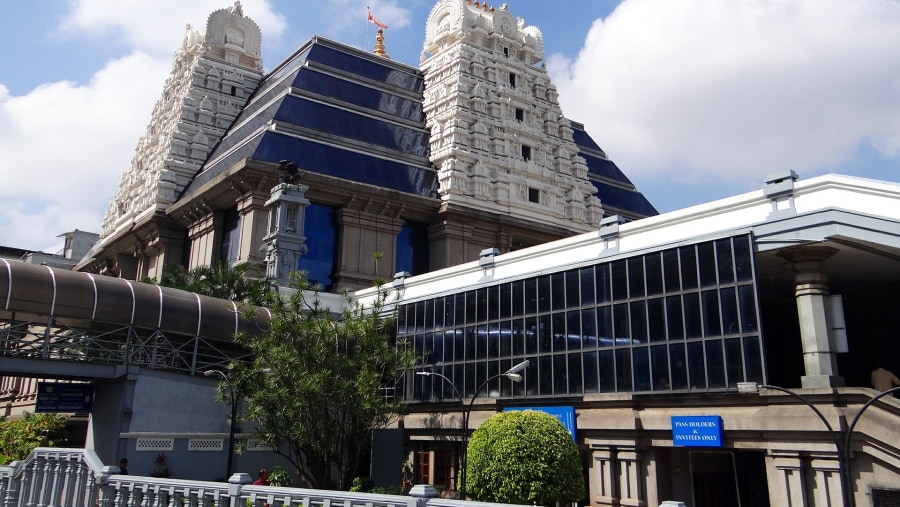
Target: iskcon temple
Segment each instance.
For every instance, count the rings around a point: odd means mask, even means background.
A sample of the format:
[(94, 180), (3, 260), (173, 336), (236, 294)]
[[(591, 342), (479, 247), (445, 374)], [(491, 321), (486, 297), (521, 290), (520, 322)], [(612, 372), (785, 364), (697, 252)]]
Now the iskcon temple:
[[(211, 14), (204, 35), (189, 29), (148, 127), (105, 215), (99, 243), (77, 269), (132, 279), (159, 278), (166, 263), (189, 267), (242, 262), (270, 264), (269, 273), (283, 280), (290, 270), (303, 269), (327, 291), (368, 287), (378, 277), (389, 279), (399, 272), (417, 274), (477, 259), (485, 248), (507, 252), (595, 229), (605, 215), (631, 220), (658, 213), (579, 123), (562, 116), (556, 91), (545, 68), (541, 30), (516, 20), (505, 5), (498, 8), (458, 1), (438, 3), (427, 21), (422, 60), (418, 69), (387, 58), (381, 33), (374, 54), (316, 36), (264, 76), (260, 57), (261, 31), (243, 12), (239, 3)], [(273, 192), (285, 164), (296, 172), (299, 185), (291, 195)], [(271, 209), (283, 210), (283, 221), (268, 223)]]
[[(192, 267), (249, 262), (283, 286), (292, 271), (303, 270), (329, 295), (350, 288), (362, 304), (375, 298), (374, 281), (383, 279), (398, 296), (397, 337), (416, 351), (417, 368), (401, 374), (386, 392), (407, 402), (408, 412), (373, 437), (371, 478), (378, 485), (398, 484), (403, 462), (413, 470), (413, 483), (431, 485), (446, 498), (459, 498), (466, 437), (488, 418), (501, 411), (531, 409), (552, 413), (564, 424), (580, 450), (587, 493), (580, 505), (654, 507), (661, 505), (772, 507), (892, 506), (900, 504), (900, 407), (889, 371), (900, 372), (900, 183), (829, 174), (805, 179), (788, 168), (773, 168), (754, 191), (660, 215), (579, 121), (565, 117), (545, 66), (542, 32), (514, 15), (515, 4), (494, 6), (471, 0), (438, 0), (427, 18), (420, 62), (415, 67), (393, 60), (382, 29), (372, 53), (315, 35), (271, 71), (263, 72), (260, 29), (238, 3), (210, 14), (204, 33), (189, 27), (153, 113), (106, 212), (98, 241), (71, 273), (0, 260), (0, 337), (14, 344), (19, 329), (45, 333), (55, 325), (84, 324), (109, 330), (103, 357), (117, 357), (119, 331), (140, 351), (116, 363), (38, 371), (41, 376), (92, 381), (95, 399), (86, 442), (107, 463), (128, 455), (132, 474), (148, 474), (153, 455), (166, 451), (184, 479), (223, 479), (205, 463), (224, 460), (228, 408), (215, 401), (216, 382), (202, 373), (240, 355), (230, 336), (243, 325), (219, 301), (135, 281), (160, 278), (166, 265)], [(249, 427), (236, 434), (248, 452), (236, 458), (236, 472), (272, 465), (271, 450), (255, 441)], [(7, 345), (0, 357), (0, 393), (37, 362), (16, 362)], [(93, 298), (64, 296), (66, 289), (94, 292)]]

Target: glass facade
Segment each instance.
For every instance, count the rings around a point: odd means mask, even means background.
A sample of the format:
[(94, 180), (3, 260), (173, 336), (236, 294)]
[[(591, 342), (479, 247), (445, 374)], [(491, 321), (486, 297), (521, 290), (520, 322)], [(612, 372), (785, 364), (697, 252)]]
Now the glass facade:
[(319, 204), (311, 204), (305, 208), (304, 219), (304, 231), (307, 238), (306, 244), (308, 251), (299, 258), (297, 269), (301, 271), (306, 271), (309, 282), (321, 285), (322, 292), (330, 290), (334, 282), (334, 272), (337, 254), (337, 237), (336, 208)]
[(428, 225), (426, 224), (406, 221), (401, 227), (396, 243), (396, 252), (395, 273), (406, 271), (412, 275), (422, 274), (428, 271), (429, 254)]
[(236, 205), (223, 211), (222, 226), (222, 237), (219, 254), (219, 260), (230, 264), (237, 260), (239, 254), (240, 224), (240, 215)]
[(398, 317), (398, 335), (414, 348), (421, 368), (447, 376), (453, 385), (436, 376), (406, 376), (411, 385), (401, 386), (408, 401), (456, 400), (453, 386), (468, 398), (485, 380), (526, 359), (531, 361), (520, 384), (497, 378), (479, 396), (526, 397), (569, 397), (592, 393), (625, 392), (641, 393), (724, 390), (744, 381), (765, 382), (765, 378), (750, 235), (740, 235), (537, 276), (402, 305)]

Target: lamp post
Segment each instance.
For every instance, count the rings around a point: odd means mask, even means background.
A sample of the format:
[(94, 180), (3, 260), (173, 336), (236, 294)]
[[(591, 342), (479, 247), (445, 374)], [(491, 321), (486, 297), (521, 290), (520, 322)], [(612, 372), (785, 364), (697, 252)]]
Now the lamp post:
[(850, 489), (852, 484), (851, 463), (849, 454), (852, 431), (863, 413), (875, 402), (884, 396), (900, 391), (900, 386), (882, 392), (867, 402), (858, 410), (851, 423), (844, 431), (843, 440), (839, 431), (835, 431), (823, 414), (805, 397), (789, 389), (777, 386), (747, 382), (739, 382), (737, 386), (740, 393), (759, 393), (759, 388), (771, 389), (785, 393), (797, 399), (809, 407), (825, 425), (837, 451), (840, 482), (845, 506), (855, 507), (855, 498)]
[(440, 378), (451, 386), (460, 402), (461, 406), (464, 406), (462, 422), (463, 438), (463, 446), (459, 484), (460, 500), (465, 500), (466, 488), (467, 447), (468, 437), (468, 426), (469, 416), (478, 393), (493, 380), (502, 377), (506, 377), (512, 381), (517, 382), (521, 382), (523, 378), (520, 372), (530, 365), (530, 360), (524, 360), (502, 373), (490, 377), (477, 387), (470, 401), (466, 407), (464, 401), (459, 391), (450, 379), (442, 374), (422, 371), (416, 373), (417, 375), (428, 376), (435, 376)]
[(257, 370), (244, 377), (235, 382), (223, 371), (216, 369), (208, 370), (204, 372), (204, 376), (216, 376), (220, 377), (228, 389), (231, 406), (231, 411), (229, 437), (228, 447), (226, 480), (232, 476), (233, 460), (235, 445), (236, 423), (237, 412), (240, 401), (240, 396), (247, 381), (254, 375), (262, 373), (265, 374), (272, 372), (270, 368), (265, 369)]

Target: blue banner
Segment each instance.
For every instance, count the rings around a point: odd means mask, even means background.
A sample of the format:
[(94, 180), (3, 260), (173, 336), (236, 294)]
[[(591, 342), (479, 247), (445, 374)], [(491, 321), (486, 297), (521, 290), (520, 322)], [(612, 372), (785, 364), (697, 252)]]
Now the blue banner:
[(544, 407), (508, 407), (504, 409), (504, 412), (511, 411), (516, 411), (533, 410), (547, 413), (555, 417), (559, 420), (570, 434), (573, 440), (575, 440), (575, 411), (573, 406), (546, 406)]
[(93, 385), (86, 383), (65, 383), (39, 382), (34, 413), (91, 413), (93, 397)]
[(708, 447), (722, 447), (721, 426), (721, 418), (718, 416), (671, 416), (673, 446)]

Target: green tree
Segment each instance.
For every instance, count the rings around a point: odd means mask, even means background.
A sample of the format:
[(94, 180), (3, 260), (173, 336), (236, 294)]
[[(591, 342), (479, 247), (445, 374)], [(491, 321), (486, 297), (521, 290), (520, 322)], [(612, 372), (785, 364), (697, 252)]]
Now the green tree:
[[(250, 349), (254, 358), (252, 364), (234, 363), (229, 366), (233, 376), (249, 388), (242, 394), (247, 402), (246, 418), (257, 424), (257, 435), (292, 463), (304, 487), (348, 490), (363, 458), (367, 460), (372, 431), (388, 426), (404, 408), (400, 401), (384, 395), (401, 374), (414, 364), (413, 352), (402, 343), (397, 343), (391, 290), (378, 284), (377, 296), (371, 305), (364, 307), (344, 292), (342, 296), (344, 308), (338, 315), (323, 305), (319, 297), (318, 286), (311, 285), (302, 271), (291, 274), (291, 287), (296, 290), (288, 297), (270, 296), (264, 304), (271, 312), (269, 327), (262, 335), (240, 336), (236, 340)], [(266, 368), (267, 375), (256, 374)]]
[[(232, 266), (224, 262), (220, 262), (214, 267), (202, 266), (189, 270), (180, 265), (167, 265), (164, 269), (159, 285), (180, 289), (217, 298), (243, 302), (257, 306), (261, 305), (267, 292), (271, 286), (271, 278), (258, 278), (258, 267), (254, 264), (247, 262), (239, 263)], [(256, 279), (251, 275), (257, 275)]]
[(564, 426), (553, 416), (540, 411), (526, 410), (499, 413), (491, 417), (474, 432), (468, 446), (465, 478), (467, 495), (479, 501), (518, 504), (550, 504), (556, 502), (579, 502), (585, 495), (583, 474), (577, 446)]
[(23, 417), (18, 419), (12, 419), (0, 418), (0, 464), (25, 459), (34, 448), (43, 447), (65, 446), (68, 442), (70, 437), (70, 430), (66, 425), (67, 417), (59, 414), (37, 414), (25, 413)]

